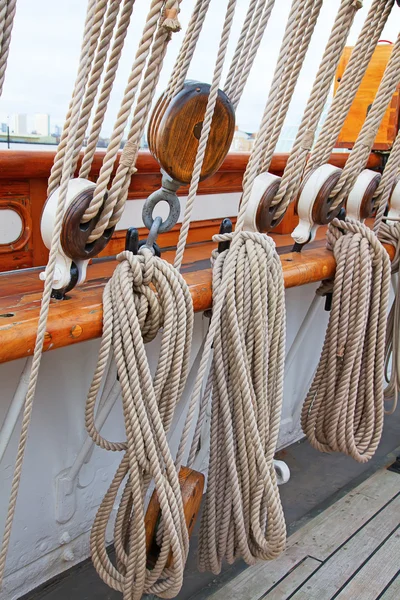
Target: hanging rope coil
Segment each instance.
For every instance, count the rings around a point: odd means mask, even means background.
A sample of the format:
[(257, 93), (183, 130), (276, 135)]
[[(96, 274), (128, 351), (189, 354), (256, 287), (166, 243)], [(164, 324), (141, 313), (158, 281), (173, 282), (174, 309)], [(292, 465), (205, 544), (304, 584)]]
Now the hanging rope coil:
[(323, 452), (343, 452), (359, 462), (366, 462), (373, 456), (380, 440), (383, 426), (383, 387), (386, 323), (390, 283), (390, 260), (388, 254), (374, 233), (366, 225), (354, 220), (341, 221), (335, 218), (329, 226), (327, 235), (328, 245), (333, 251), (337, 265), (333, 288), (332, 306), (323, 348), (315, 376), (303, 406), (301, 421), (303, 430), (313, 447)]
[[(104, 291), (103, 334), (98, 363), (88, 397), (86, 409), (86, 423), (88, 432), (97, 445), (107, 450), (125, 452), (121, 463), (95, 518), (91, 536), (91, 550), (93, 562), (100, 576), (111, 587), (122, 592), (124, 600), (139, 600), (146, 591), (168, 599), (174, 597), (180, 589), (188, 550), (188, 536), (177, 472), (168, 444), (166, 435), (171, 424), (176, 404), (180, 400), (187, 377), (193, 326), (193, 310), (191, 297), (186, 283), (173, 266), (154, 256), (145, 246), (137, 256), (125, 251), (118, 256), (119, 264)], [(95, 428), (94, 408), (111, 350), (114, 355), (121, 387), (123, 411), (127, 438), (125, 442), (111, 442), (103, 438)], [(146, 496), (152, 479), (159, 499), (162, 523), (161, 551), (152, 570), (146, 568), (145, 515)], [(113, 565), (106, 552), (106, 530), (118, 493), (123, 488), (114, 531), (117, 566)], [(161, 331), (161, 346), (156, 372), (152, 378), (144, 344), (150, 341)], [(172, 552), (171, 565), (166, 566)]]
[[(285, 336), (285, 312), (284, 289), (281, 264), (273, 241), (265, 235), (242, 231), (238, 236), (229, 268), (234, 274), (230, 281), (214, 338), (214, 354), (212, 366), (212, 397), (211, 442), (207, 493), (201, 527), (199, 558), (200, 569), (219, 573), (224, 557), (231, 563), (240, 556), (250, 565), (260, 559), (273, 559), (284, 550), (286, 531), (273, 462), (279, 429), (282, 402)], [(213, 292), (218, 294), (230, 250), (215, 256), (213, 272)], [(217, 241), (229, 239), (233, 236), (215, 236)]]

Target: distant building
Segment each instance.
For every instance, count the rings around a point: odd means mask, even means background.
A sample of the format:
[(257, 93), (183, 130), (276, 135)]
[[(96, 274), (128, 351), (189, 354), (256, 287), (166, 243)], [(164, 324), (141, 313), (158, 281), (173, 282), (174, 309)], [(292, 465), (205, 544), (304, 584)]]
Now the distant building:
[(7, 123), (1, 123), (0, 126), (0, 131), (3, 133), (7, 133), (7, 127), (8, 129)]
[(250, 152), (253, 147), (255, 139), (255, 134), (247, 132), (241, 131), (237, 125), (236, 125), (231, 147), (231, 151), (239, 151)]
[(62, 132), (62, 128), (58, 125), (55, 125), (54, 128), (52, 135), (56, 137), (60, 137)]
[(35, 133), (39, 135), (44, 137), (48, 137), (50, 133), (50, 116), (47, 114), (34, 114), (34, 129)]
[(10, 132), (19, 135), (25, 135), (28, 133), (27, 126), (27, 114), (13, 114), (10, 119)]

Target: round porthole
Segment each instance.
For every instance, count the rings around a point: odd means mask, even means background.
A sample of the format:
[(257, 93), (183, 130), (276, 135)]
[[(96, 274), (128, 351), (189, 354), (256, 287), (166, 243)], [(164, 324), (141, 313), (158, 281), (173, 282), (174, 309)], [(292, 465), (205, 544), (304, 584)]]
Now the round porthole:
[(16, 211), (6, 208), (8, 209), (0, 209), (0, 245), (9, 245), (18, 240), (22, 233), (23, 229), (23, 222), (20, 215)]

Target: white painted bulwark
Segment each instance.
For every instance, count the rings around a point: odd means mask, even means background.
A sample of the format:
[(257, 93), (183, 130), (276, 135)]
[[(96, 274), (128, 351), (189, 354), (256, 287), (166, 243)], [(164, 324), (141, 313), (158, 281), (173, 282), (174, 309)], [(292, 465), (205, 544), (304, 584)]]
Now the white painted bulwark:
[[(95, 513), (119, 462), (119, 454), (105, 452), (96, 447), (72, 487), (72, 499), (56, 485), (73, 464), (87, 437), (84, 425), (85, 401), (96, 362), (99, 341), (95, 340), (45, 353), (43, 357), (18, 502), (7, 565), (7, 574), (0, 600), (15, 600), (25, 593), (89, 556), (89, 532)], [(310, 329), (305, 335), (301, 350), (294, 358), (285, 380), (285, 392), (279, 446), (283, 447), (302, 437), (299, 421), (301, 406), (318, 359), (328, 316), (321, 304)], [(286, 290), (287, 318), (287, 350), (291, 344), (313, 298), (315, 286), (305, 286)], [(0, 365), (0, 378), (2, 382), (0, 409), (0, 423), (2, 424), (16, 389), (25, 361), (20, 360)], [(0, 466), (0, 526), (4, 523), (20, 424), (18, 423)], [(118, 399), (104, 426), (103, 432), (111, 441), (125, 438), (120, 405)], [(184, 416), (188, 391), (177, 409), (171, 432), (171, 448), (176, 451)], [(208, 325), (208, 319), (196, 314), (192, 359), (195, 359)], [(202, 436), (202, 446), (195, 468), (204, 470), (207, 464), (208, 436), (206, 430)], [(159, 340), (155, 339), (148, 347), (150, 361), (155, 363)], [(108, 541), (112, 541), (111, 531)]]

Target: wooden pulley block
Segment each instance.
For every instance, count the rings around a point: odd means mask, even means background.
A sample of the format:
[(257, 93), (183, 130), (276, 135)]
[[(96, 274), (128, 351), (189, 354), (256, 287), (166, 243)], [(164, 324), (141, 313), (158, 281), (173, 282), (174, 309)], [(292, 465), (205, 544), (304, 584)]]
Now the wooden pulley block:
[(297, 202), (297, 211), (299, 218), (299, 224), (291, 234), (296, 243), (300, 244), (304, 244), (314, 239), (318, 226), (327, 224), (340, 213), (341, 205), (334, 211), (330, 211), (333, 200), (330, 196), (338, 181), (342, 170), (339, 168), (329, 164), (324, 164), (311, 171), (304, 179), (301, 186)]
[[(82, 178), (70, 179), (68, 184), (64, 215), (60, 240), (60, 246), (57, 258), (53, 286), (53, 290), (71, 289), (71, 267), (77, 268), (79, 272), (76, 282), (79, 286), (85, 280), (87, 264), (89, 260), (94, 257), (104, 249), (112, 235), (114, 228), (107, 229), (101, 237), (93, 242), (88, 242), (89, 236), (98, 221), (99, 216), (86, 223), (81, 223), (82, 216), (88, 207), (93, 197), (95, 186), (93, 182)], [(60, 188), (56, 188), (48, 198), (44, 207), (41, 220), (41, 234), (46, 247), (50, 249), (55, 223)], [(42, 273), (41, 278), (45, 279), (46, 275)]]
[[(210, 85), (195, 81), (187, 81), (181, 91), (170, 100), (164, 93), (159, 99), (151, 116), (148, 129), (148, 137), (149, 149), (166, 173), (173, 179), (182, 184), (190, 183), (199, 142), (210, 89)], [(230, 148), (235, 129), (235, 114), (234, 109), (228, 97), (223, 91), (219, 90), (214, 114), (201, 174), (201, 180), (208, 178), (219, 169)]]
[(281, 178), (268, 172), (263, 172), (256, 177), (253, 183), (245, 215), (244, 228), (247, 231), (266, 233), (278, 225), (285, 215), (283, 214), (278, 219), (274, 218), (279, 205), (270, 206), (278, 191)]
[[(193, 530), (201, 504), (204, 487), (204, 475), (186, 467), (181, 467), (179, 474), (179, 480), (184, 508), (185, 520), (190, 537)], [(161, 511), (156, 491), (154, 491), (151, 497), (145, 516), (146, 541), (147, 561), (149, 568), (155, 565), (160, 550), (156, 542), (156, 535), (157, 527), (160, 521)], [(167, 566), (171, 565), (172, 556), (170, 556)]]
[(348, 196), (346, 203), (346, 215), (355, 219), (362, 221), (374, 215), (374, 195), (377, 189), (381, 179), (381, 174), (368, 169), (364, 169), (357, 178), (357, 179), (351, 191)]

